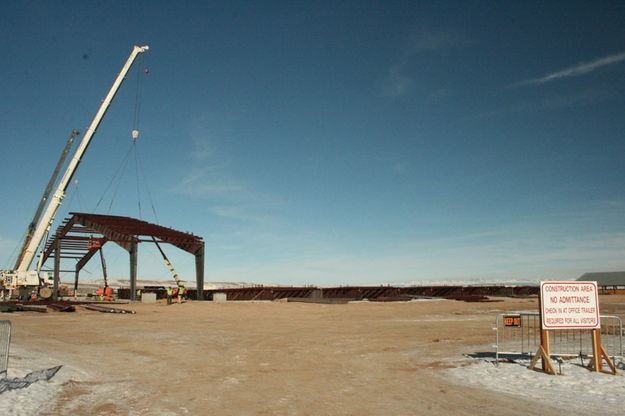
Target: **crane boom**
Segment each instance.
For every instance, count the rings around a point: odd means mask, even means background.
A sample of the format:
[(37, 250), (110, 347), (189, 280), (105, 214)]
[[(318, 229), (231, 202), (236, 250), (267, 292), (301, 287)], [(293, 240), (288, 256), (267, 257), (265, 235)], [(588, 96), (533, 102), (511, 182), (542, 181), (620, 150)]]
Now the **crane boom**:
[(150, 48), (147, 46), (134, 46), (133, 50), (112, 86), (87, 130), (83, 138), (69, 164), (48, 206), (31, 239), (17, 268), (17, 272), (25, 272), (30, 266), (46, 232), (50, 229), (57, 211), (62, 201), (65, 196), (65, 192), (89, 144), (108, 108), (138, 54), (142, 53)]
[(17, 269), (25, 253), (25, 251), (33, 235), (38, 222), (55, 182), (73, 143), (75, 137), (81, 133), (79, 130), (73, 130), (59, 159), (56, 167), (47, 185), (31, 223), (29, 224), (27, 234), (24, 240), (15, 264), (14, 269)]

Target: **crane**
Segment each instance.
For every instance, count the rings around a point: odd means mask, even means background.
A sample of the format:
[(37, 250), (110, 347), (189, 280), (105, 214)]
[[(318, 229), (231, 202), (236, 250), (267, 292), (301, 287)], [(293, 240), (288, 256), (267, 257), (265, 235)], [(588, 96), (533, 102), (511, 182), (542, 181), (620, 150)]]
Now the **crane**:
[[(0, 271), (0, 279), (4, 280), (5, 288), (15, 288), (19, 285), (32, 284), (39, 284), (38, 271), (28, 270), (45, 235), (50, 229), (58, 209), (61, 204), (68, 186), (83, 156), (104, 116), (137, 56), (150, 48), (146, 46), (135, 46), (98, 110), (69, 163), (42, 217), (34, 231), (14, 270), (6, 270)], [(32, 282), (35, 278), (37, 283)]]

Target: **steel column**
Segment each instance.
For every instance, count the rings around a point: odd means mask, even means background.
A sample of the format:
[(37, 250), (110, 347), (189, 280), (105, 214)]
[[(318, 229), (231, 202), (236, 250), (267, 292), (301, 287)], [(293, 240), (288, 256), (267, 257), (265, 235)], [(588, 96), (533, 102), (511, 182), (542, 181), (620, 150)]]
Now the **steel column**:
[(74, 292), (75, 296), (76, 296), (78, 287), (79, 275), (80, 270), (77, 264), (75, 271), (75, 275)]
[(52, 299), (57, 301), (58, 297), (59, 279), (60, 272), (61, 244), (61, 240), (56, 240), (55, 248), (54, 269), (54, 275), (53, 292)]
[(136, 300), (136, 287), (137, 269), (138, 249), (138, 245), (137, 241), (133, 241), (130, 246), (129, 254), (130, 258), (130, 300)]
[(204, 282), (204, 243), (203, 241), (200, 247), (195, 253), (196, 273), (196, 285), (197, 291), (196, 300), (204, 300), (203, 292)]

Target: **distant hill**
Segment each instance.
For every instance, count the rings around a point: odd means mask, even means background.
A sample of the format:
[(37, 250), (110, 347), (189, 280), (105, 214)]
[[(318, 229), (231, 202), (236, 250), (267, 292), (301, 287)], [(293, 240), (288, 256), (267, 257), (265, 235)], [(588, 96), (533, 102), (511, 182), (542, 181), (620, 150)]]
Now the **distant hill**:
[[(261, 285), (257, 283), (241, 282), (204, 282), (204, 290), (219, 289), (234, 288), (264, 286), (272, 286), (272, 284), (267, 284)], [(136, 280), (137, 288), (149, 286), (176, 287), (176, 283), (172, 280), (168, 280), (164, 281), (160, 280)], [(79, 289), (96, 289), (105, 285), (103, 279), (95, 279), (93, 280), (80, 280), (78, 285)], [(126, 288), (130, 287), (130, 279), (108, 279), (109, 286), (113, 288)], [(186, 289), (196, 289), (196, 281), (182, 281)], [(63, 281), (61, 284), (73, 289), (74, 282)]]

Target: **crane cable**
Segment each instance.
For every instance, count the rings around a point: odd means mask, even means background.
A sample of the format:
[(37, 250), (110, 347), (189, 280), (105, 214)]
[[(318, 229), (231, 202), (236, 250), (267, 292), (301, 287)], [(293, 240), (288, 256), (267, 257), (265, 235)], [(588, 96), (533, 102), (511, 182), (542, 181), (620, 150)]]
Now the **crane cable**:
[[(143, 53), (139, 58), (139, 63), (137, 66), (138, 69), (137, 74), (137, 81), (135, 99), (135, 103), (133, 121), (133, 141), (137, 141), (134, 132), (137, 131), (138, 133), (138, 128), (140, 116), (141, 99), (142, 91), (142, 82), (141, 69), (144, 65), (144, 58)], [(147, 75), (147, 68), (146, 73)]]
[(117, 184), (114, 192), (111, 198), (111, 201), (109, 205), (109, 211), (110, 211), (122, 178), (127, 165), (132, 148), (132, 146), (126, 154), (121, 163), (112, 177), (109, 183), (103, 192), (94, 209), (96, 211), (104, 199), (104, 198), (113, 185), (117, 179)]
[(143, 178), (143, 182), (145, 186), (150, 203), (152, 210), (153, 214), (157, 224), (160, 223), (155, 207), (151, 192), (145, 171), (141, 162), (139, 155), (135, 151), (136, 160), (135, 158), (136, 168), (136, 173), (137, 187), (139, 187), (139, 177), (138, 170), (140, 170)]
[[(135, 165), (135, 177), (137, 200), (139, 214), (139, 218), (142, 219), (141, 193), (139, 169), (143, 177), (143, 181), (147, 191), (153, 213), (157, 223), (159, 222), (147, 179), (138, 150), (137, 141), (139, 134), (140, 117), (142, 97), (142, 70), (145, 61), (144, 54), (140, 55), (137, 67), (137, 77), (132, 130), (132, 142), (128, 151), (122, 161), (120, 165), (108, 184), (96, 206), (97, 209), (107, 193), (116, 181), (115, 188), (107, 211), (107, 215), (111, 210), (123, 177), (130, 159), (130, 154), (133, 153)], [(149, 73), (148, 69), (145, 69), (145, 75)]]
[[(74, 198), (77, 197), (78, 209), (81, 210), (83, 209), (83, 199), (80, 193), (79, 188), (79, 181), (78, 179), (74, 179), (75, 188), (70, 197), (69, 201), (67, 205), (66, 211), (70, 212), (73, 205)], [(78, 173), (78, 167), (75, 172)], [(75, 176), (78, 177), (77, 173)]]
[(139, 170), (141, 170), (144, 185), (145, 185), (150, 202), (153, 214), (157, 223), (159, 222), (147, 179), (138, 151), (136, 140), (139, 134), (140, 114), (141, 110), (143, 77), (141, 73), (141, 68), (145, 67), (145, 73), (146, 77), (149, 73), (147, 66), (147, 58), (143, 55), (140, 56), (140, 65), (138, 65), (137, 76), (137, 86), (136, 93), (132, 135), (133, 139), (134, 156), (135, 162), (135, 178), (137, 190), (137, 199), (139, 214), (139, 218), (142, 219), (141, 195), (140, 188)]
[(142, 78), (140, 70), (144, 65), (144, 58), (143, 54), (140, 58), (137, 73), (136, 91), (132, 131), (132, 135), (133, 141), (132, 145), (134, 150), (135, 170), (135, 178), (137, 193), (137, 201), (139, 214), (139, 218), (142, 219), (141, 199), (138, 175), (137, 149), (136, 142), (139, 132), (140, 110), (141, 106), (142, 84)]
[(7, 264), (2, 266), (3, 269), (9, 269), (9, 264), (14, 264), (17, 259), (19, 250), (21, 245), (21, 241), (24, 241), (28, 232), (26, 230), (18, 241), (17, 239), (16, 245), (10, 255), (6, 258)]

